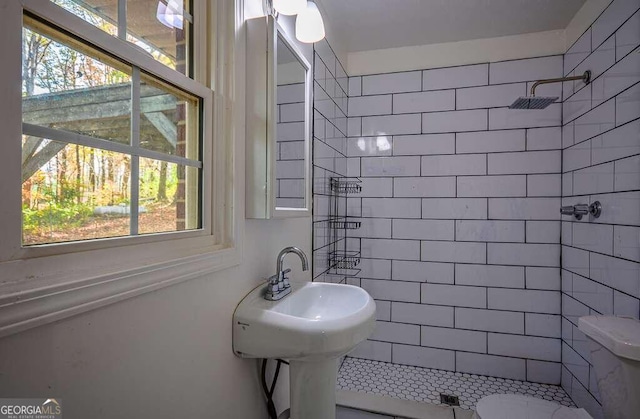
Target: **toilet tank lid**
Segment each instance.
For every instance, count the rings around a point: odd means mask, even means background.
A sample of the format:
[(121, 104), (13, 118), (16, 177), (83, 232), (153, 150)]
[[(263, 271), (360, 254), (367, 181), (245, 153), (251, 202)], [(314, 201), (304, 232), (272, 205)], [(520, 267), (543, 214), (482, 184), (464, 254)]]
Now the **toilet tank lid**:
[(479, 400), (476, 406), (476, 416), (480, 419), (521, 419), (525, 418), (548, 419), (593, 419), (584, 409), (565, 407), (557, 403), (529, 396), (513, 394), (495, 394), (486, 396)]
[(579, 330), (581, 331), (616, 355), (629, 359), (640, 361), (640, 323), (637, 319), (621, 317), (605, 316), (585, 316), (579, 318)]

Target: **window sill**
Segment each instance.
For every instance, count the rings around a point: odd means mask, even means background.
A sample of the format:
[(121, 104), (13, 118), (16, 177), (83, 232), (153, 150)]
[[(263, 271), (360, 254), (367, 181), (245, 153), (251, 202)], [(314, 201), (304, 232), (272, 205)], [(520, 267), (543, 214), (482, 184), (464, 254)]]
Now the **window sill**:
[(238, 265), (240, 260), (238, 249), (231, 248), (182, 258), (115, 273), (101, 275), (65, 283), (60, 281), (53, 285), (39, 286), (35, 285), (30, 288), (0, 296), (0, 337), (3, 337), (122, 301), (149, 292), (196, 278)]

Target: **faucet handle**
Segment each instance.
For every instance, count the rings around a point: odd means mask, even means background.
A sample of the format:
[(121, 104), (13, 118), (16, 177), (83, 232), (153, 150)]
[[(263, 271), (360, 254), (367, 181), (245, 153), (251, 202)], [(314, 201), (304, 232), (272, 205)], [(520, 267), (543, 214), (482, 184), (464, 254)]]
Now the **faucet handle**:
[(278, 274), (269, 277), (267, 281), (269, 285), (277, 285), (280, 279), (280, 275)]
[(279, 277), (279, 275), (274, 275), (268, 278), (268, 290), (273, 293), (277, 293), (278, 291)]
[(560, 211), (562, 215), (573, 215), (576, 219), (581, 220), (584, 215), (591, 214), (594, 218), (598, 218), (601, 214), (602, 210), (602, 205), (598, 200), (589, 205), (587, 204), (580, 204), (565, 206), (561, 207)]
[(285, 284), (285, 280), (286, 280), (288, 284), (288, 280), (286, 277), (286, 273), (291, 269), (287, 270), (278, 272), (277, 277), (277, 283), (278, 291), (281, 292), (286, 288)]
[(286, 275), (292, 271), (290, 270), (292, 269), (288, 268), (281, 273), (282, 277), (283, 290), (291, 287), (289, 280), (289, 279)]

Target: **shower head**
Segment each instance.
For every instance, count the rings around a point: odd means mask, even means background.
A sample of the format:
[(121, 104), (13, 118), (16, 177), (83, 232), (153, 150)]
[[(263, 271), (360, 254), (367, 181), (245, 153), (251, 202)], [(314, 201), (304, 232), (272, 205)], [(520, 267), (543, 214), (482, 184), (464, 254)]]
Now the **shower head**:
[(545, 109), (560, 98), (557, 97), (545, 96), (539, 97), (535, 97), (535, 91), (538, 86), (542, 84), (547, 84), (578, 80), (582, 81), (586, 84), (590, 84), (591, 75), (591, 71), (587, 70), (582, 75), (551, 79), (541, 80), (534, 83), (531, 88), (531, 95), (528, 97), (521, 97), (514, 101), (509, 108), (512, 109)]
[(510, 105), (509, 109), (544, 109), (556, 101), (559, 97), (520, 97)]

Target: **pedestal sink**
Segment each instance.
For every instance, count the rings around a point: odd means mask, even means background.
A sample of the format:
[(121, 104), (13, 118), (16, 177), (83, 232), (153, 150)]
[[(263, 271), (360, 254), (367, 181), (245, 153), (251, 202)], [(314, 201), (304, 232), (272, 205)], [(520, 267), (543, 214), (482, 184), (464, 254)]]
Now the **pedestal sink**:
[(328, 283), (292, 282), (293, 292), (280, 301), (268, 301), (264, 299), (264, 287), (257, 287), (243, 299), (235, 311), (233, 321), (233, 349), (238, 356), (250, 358), (278, 358), (290, 360), (290, 371), (291, 419), (335, 419), (335, 397), (337, 374), (337, 360), (371, 335), (375, 326), (375, 302), (365, 290), (354, 286)]

